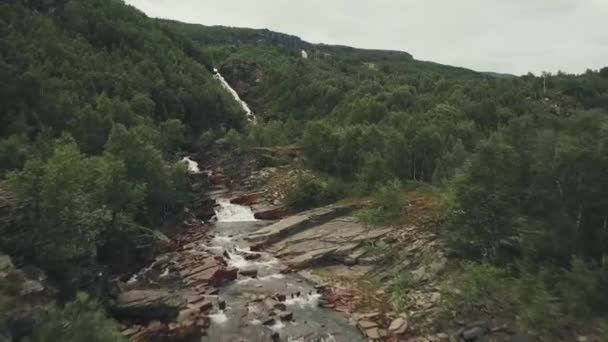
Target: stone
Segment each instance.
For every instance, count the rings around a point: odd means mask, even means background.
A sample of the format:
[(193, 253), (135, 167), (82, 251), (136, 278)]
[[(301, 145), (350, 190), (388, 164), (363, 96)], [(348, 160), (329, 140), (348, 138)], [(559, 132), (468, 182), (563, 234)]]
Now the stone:
[(264, 301), (264, 307), (269, 311), (275, 308), (275, 305), (277, 302), (271, 298), (265, 298)]
[(444, 342), (449, 341), (449, 335), (446, 333), (439, 333), (436, 335), (437, 339), (441, 342)]
[(395, 319), (394, 319), (389, 326), (388, 330), (392, 333), (398, 335), (404, 334), (406, 331), (408, 327), (408, 323), (403, 317), (399, 317)]
[(311, 227), (330, 220), (337, 217), (350, 213), (352, 209), (348, 207), (336, 205), (331, 205), (324, 207), (315, 209), (285, 218), (269, 226), (263, 228), (251, 234), (247, 239), (256, 242), (261, 241), (265, 244), (270, 244), (278, 241), (286, 237), (297, 233)]
[(364, 320), (360, 320), (357, 324), (358, 328), (363, 332), (364, 332), (369, 329), (373, 328), (378, 327), (378, 324), (372, 321)]
[(170, 293), (166, 290), (133, 290), (120, 293), (114, 302), (109, 306), (114, 315), (120, 318), (130, 318), (146, 320), (151, 320), (155, 319), (164, 320), (170, 320), (175, 318), (178, 314), (181, 308), (185, 308), (187, 303), (186, 299), (179, 295), (174, 293)]
[(282, 294), (276, 294), (274, 298), (279, 301), (282, 302), (284, 302), (286, 299), (286, 295)]
[(243, 270), (240, 270), (240, 274), (244, 276), (247, 276), (253, 278), (257, 278), (258, 272), (258, 270), (256, 269), (247, 269)]
[(131, 327), (126, 329), (121, 332), (121, 335), (127, 337), (127, 338), (132, 336), (141, 331), (141, 327), (135, 326), (136, 327)]
[(222, 310), (226, 309), (226, 301), (221, 298), (218, 298), (218, 306), (220, 310)]
[(263, 325), (267, 326), (271, 326), (275, 324), (275, 319), (271, 317), (272, 318), (269, 318), (264, 321), (263, 320)]
[(192, 304), (188, 304), (188, 308), (198, 310), (196, 311), (202, 312), (211, 310), (213, 308), (213, 304), (209, 301), (207, 300)]
[(256, 260), (260, 259), (262, 255), (258, 253), (247, 253), (244, 258), (249, 261)]
[(467, 341), (473, 341), (484, 335), (486, 331), (486, 329), (479, 326), (478, 326), (473, 327), (468, 329), (465, 329), (462, 333), (462, 337)]
[(285, 304), (280, 302), (276, 302), (274, 305), (274, 308), (282, 311), (285, 311), (287, 308)]
[(155, 241), (156, 247), (157, 248), (159, 252), (163, 253), (172, 251), (175, 247), (174, 243), (171, 239), (161, 232), (157, 230), (153, 230), (152, 235)]
[(260, 198), (263, 194), (259, 192), (255, 193), (251, 193), (239, 196), (231, 199), (230, 202), (233, 204), (241, 205), (246, 206), (250, 206), (254, 204), (258, 203)]
[(41, 282), (34, 280), (25, 280), (21, 285), (19, 292), (20, 295), (25, 296), (40, 293), (44, 291), (45, 289)]
[(9, 255), (0, 255), (0, 277), (3, 273), (5, 275), (11, 273), (15, 271), (15, 267)]
[(284, 311), (279, 314), (279, 319), (280, 317), (281, 321), (291, 321), (293, 318), (293, 314), (292, 312)]
[(381, 337), (379, 329), (377, 327), (373, 327), (375, 328), (371, 328), (364, 331), (366, 332), (364, 332), (367, 337), (372, 340), (379, 340)]

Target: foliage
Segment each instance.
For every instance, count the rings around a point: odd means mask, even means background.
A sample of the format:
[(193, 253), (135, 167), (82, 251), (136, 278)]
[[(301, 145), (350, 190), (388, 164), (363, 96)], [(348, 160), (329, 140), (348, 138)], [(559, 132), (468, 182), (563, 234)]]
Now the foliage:
[(542, 334), (548, 334), (550, 330), (569, 325), (583, 326), (588, 323), (582, 318), (608, 317), (605, 304), (607, 299), (606, 293), (607, 285), (605, 264), (593, 266), (586, 264), (579, 259), (574, 259), (569, 270), (560, 270), (525, 266), (509, 269), (485, 263), (465, 263), (449, 287), (445, 287), (442, 296), (444, 300), (443, 309), (447, 312), (461, 316), (473, 316), (482, 312), (488, 312), (503, 317), (515, 316), (522, 329), (535, 331)]
[(368, 224), (377, 225), (389, 224), (401, 219), (403, 204), (402, 191), (402, 184), (397, 180), (393, 180), (381, 186), (373, 194), (370, 208), (360, 210), (356, 213), (359, 219)]
[(327, 204), (334, 202), (343, 196), (344, 192), (342, 185), (335, 181), (331, 180), (326, 180), (313, 176), (302, 176), (295, 184), (293, 188), (287, 193), (286, 202), (290, 207), (301, 210)]
[(59, 341), (74, 342), (87, 341), (96, 342), (123, 341), (124, 339), (120, 333), (118, 324), (106, 316), (101, 307), (96, 303), (89, 299), (87, 295), (80, 293), (74, 301), (66, 304), (64, 307), (55, 307), (51, 308), (40, 318), (40, 322), (35, 328), (33, 335), (25, 341), (38, 342)]

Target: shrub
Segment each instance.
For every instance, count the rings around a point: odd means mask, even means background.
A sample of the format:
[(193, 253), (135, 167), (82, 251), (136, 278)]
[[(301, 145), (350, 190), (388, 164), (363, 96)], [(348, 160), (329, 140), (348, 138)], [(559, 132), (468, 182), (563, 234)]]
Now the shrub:
[(344, 195), (344, 188), (340, 183), (332, 180), (324, 180), (311, 176), (304, 176), (298, 180), (296, 184), (287, 195), (286, 201), (289, 206), (295, 209), (302, 210), (334, 202)]
[(75, 300), (67, 304), (63, 307), (54, 307), (42, 315), (39, 325), (35, 329), (33, 335), (25, 341), (32, 342), (50, 342), (54, 341), (71, 342), (104, 342), (125, 341), (119, 332), (117, 323), (110, 319), (106, 315), (97, 303), (89, 299), (87, 295), (80, 293)]
[(388, 224), (397, 221), (401, 216), (402, 203), (401, 192), (401, 183), (397, 180), (393, 180), (382, 186), (373, 194), (371, 208), (359, 210), (356, 214), (359, 219), (367, 224), (376, 225)]

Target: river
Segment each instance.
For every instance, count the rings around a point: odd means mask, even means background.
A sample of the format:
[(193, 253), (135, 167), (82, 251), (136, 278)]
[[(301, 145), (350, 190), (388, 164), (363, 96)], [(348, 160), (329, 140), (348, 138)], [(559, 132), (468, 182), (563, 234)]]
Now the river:
[[(244, 236), (269, 224), (272, 222), (255, 220), (249, 208), (228, 203), (227, 201), (219, 201), (220, 205), (216, 212), (217, 220), (210, 233), (214, 236), (209, 243), (209, 248), (222, 249), (228, 252), (230, 265), (239, 268), (241, 273), (236, 281), (221, 289), (220, 295), (226, 302), (226, 308), (211, 315), (212, 323), (203, 341), (223, 342), (242, 341), (327, 341), (346, 342), (366, 341), (356, 328), (348, 323), (344, 316), (336, 312), (318, 307), (319, 296), (314, 285), (295, 273), (280, 274), (280, 261), (270, 254), (261, 252), (251, 252)], [(242, 276), (242, 272), (257, 270), (257, 277)], [(259, 259), (253, 260), (247, 255), (260, 254)], [(282, 300), (272, 300), (273, 296)]]

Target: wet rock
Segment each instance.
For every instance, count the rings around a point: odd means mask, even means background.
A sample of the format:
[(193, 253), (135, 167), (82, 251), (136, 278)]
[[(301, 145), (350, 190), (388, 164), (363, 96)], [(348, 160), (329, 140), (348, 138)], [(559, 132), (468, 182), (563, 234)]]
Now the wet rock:
[(258, 270), (256, 269), (247, 269), (243, 270), (240, 270), (240, 274), (244, 276), (247, 276), (253, 278), (257, 278), (258, 272)]
[(278, 302), (274, 304), (274, 308), (282, 311), (285, 311), (287, 308), (285, 304), (280, 302)]
[(286, 299), (286, 295), (282, 294), (276, 294), (275, 297), (275, 299), (281, 302), (284, 302)]
[(248, 206), (250, 206), (259, 202), (260, 198), (263, 194), (263, 193), (258, 192), (256, 193), (251, 193), (239, 196), (231, 199), (230, 202), (233, 204)]
[(248, 253), (250, 254), (246, 254), (244, 258), (245, 258), (245, 260), (251, 261), (260, 259), (262, 255), (258, 253)]
[(282, 321), (291, 321), (293, 318), (293, 313), (291, 312), (285, 311), (280, 314), (279, 317), (281, 320)]
[(175, 293), (170, 293), (166, 290), (134, 290), (120, 293), (115, 301), (111, 306), (111, 310), (117, 317), (126, 318), (131, 318), (147, 320), (159, 319), (162, 320), (170, 320), (176, 317), (181, 308), (186, 307), (186, 299)]
[(271, 326), (275, 324), (276, 322), (274, 318), (269, 318), (264, 321), (263, 320), (263, 325), (267, 326)]
[(268, 310), (270, 311), (274, 309), (275, 305), (278, 303), (274, 300), (270, 298), (265, 298), (264, 301), (264, 307)]
[(259, 220), (279, 220), (285, 217), (289, 213), (287, 209), (279, 205), (274, 205), (270, 206), (266, 205), (254, 205), (252, 208), (254, 212), (254, 217)]
[(399, 317), (395, 319), (394, 319), (389, 326), (388, 330), (392, 333), (398, 335), (404, 334), (406, 331), (408, 327), (408, 322), (403, 317)]
[(357, 322), (357, 324), (358, 328), (364, 333), (369, 329), (378, 327), (378, 324), (372, 321), (365, 320), (361, 320)]
[(225, 258), (229, 260), (231, 259), (229, 254), (228, 252), (224, 250), (222, 254)]
[(226, 301), (220, 298), (218, 298), (218, 306), (220, 310), (224, 310), (226, 307)]

